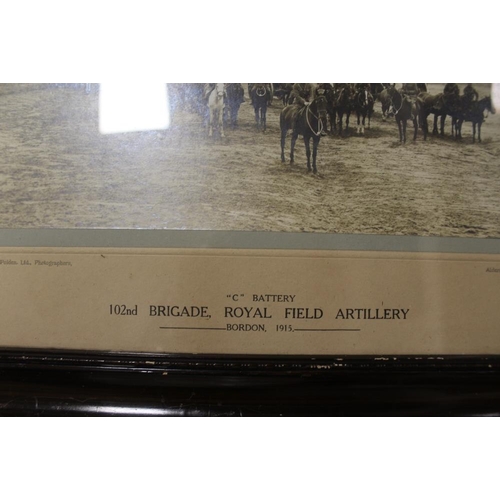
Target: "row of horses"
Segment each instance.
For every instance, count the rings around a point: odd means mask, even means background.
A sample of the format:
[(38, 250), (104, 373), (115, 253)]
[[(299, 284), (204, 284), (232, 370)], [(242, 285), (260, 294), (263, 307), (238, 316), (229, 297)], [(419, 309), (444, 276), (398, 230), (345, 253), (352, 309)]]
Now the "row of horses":
[[(444, 125), (447, 115), (452, 117), (452, 134), (457, 138), (461, 138), (462, 124), (467, 121), (472, 122), (474, 142), (477, 128), (478, 140), (481, 141), (481, 126), (486, 111), (495, 113), (491, 98), (487, 97), (473, 102), (466, 101), (465, 96), (459, 96), (455, 99), (448, 99), (444, 92), (435, 95), (428, 93), (425, 84), (417, 84), (416, 92), (410, 95), (402, 89), (397, 89), (395, 84), (316, 84), (307, 106), (297, 106), (293, 104), (293, 84), (248, 84), (248, 92), (254, 109), (257, 126), (265, 131), (267, 108), (275, 97), (282, 99), (284, 106), (280, 114), (281, 146), (281, 161), (285, 161), (285, 143), (287, 132), (292, 131), (291, 141), (290, 162), (294, 163), (294, 148), (299, 135), (303, 136), (307, 159), (307, 166), (309, 171), (317, 172), (316, 161), (318, 148), (321, 136), (337, 131), (341, 135), (348, 130), (350, 114), (357, 113), (357, 133), (364, 134), (365, 126), (369, 127), (376, 99), (381, 102), (383, 119), (393, 115), (398, 127), (400, 142), (406, 142), (406, 131), (408, 119), (413, 123), (414, 131), (413, 139), (416, 140), (419, 128), (423, 130), (424, 141), (428, 134), (428, 116), (434, 113), (434, 122), (433, 133), (438, 133), (437, 122), (441, 118), (441, 134), (444, 134)], [(234, 127), (237, 123), (239, 109), (244, 99), (244, 90), (242, 84), (212, 84), (206, 96), (207, 84), (184, 84), (184, 105), (188, 104), (205, 117), (209, 136), (213, 135), (214, 126), (218, 128), (220, 135), (224, 138), (224, 123)]]
[[(471, 100), (469, 96), (457, 94), (448, 94), (444, 92), (436, 94), (431, 94), (427, 91), (419, 93), (413, 96), (409, 96), (397, 89), (392, 85), (383, 90), (379, 97), (382, 104), (382, 113), (384, 117), (392, 114), (395, 118), (398, 125), (401, 142), (406, 142), (406, 124), (408, 120), (412, 120), (414, 131), (413, 140), (416, 140), (419, 128), (422, 130), (424, 140), (426, 140), (429, 133), (428, 122), (428, 117), (434, 114), (434, 121), (432, 133), (444, 135), (445, 120), (448, 116), (452, 119), (451, 136), (457, 139), (462, 139), (462, 127), (464, 122), (471, 122), (473, 131), (472, 141), (476, 142), (476, 130), (478, 142), (481, 142), (481, 127), (485, 117), (485, 113), (495, 114), (495, 109), (490, 95), (481, 99)], [(440, 120), (440, 128), (438, 132), (438, 120)]]

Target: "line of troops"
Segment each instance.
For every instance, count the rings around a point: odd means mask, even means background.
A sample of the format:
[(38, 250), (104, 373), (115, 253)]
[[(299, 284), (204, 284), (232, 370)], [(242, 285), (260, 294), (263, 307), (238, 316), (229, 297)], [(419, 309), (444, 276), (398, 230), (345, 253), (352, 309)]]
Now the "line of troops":
[[(294, 103), (303, 106), (313, 101), (318, 94), (325, 94), (334, 101), (346, 90), (352, 97), (354, 102), (357, 95), (361, 92), (368, 91), (376, 100), (384, 90), (396, 84), (351, 83), (252, 83), (246, 88), (252, 105), (256, 89), (265, 89), (267, 97), (267, 104), (271, 105), (274, 97), (281, 98), (286, 106)], [(479, 95), (475, 88), (470, 83), (465, 86), (461, 100), (459, 85), (455, 83), (447, 83), (444, 87), (440, 100), (435, 103), (434, 108), (458, 109), (462, 105), (462, 111), (472, 107), (474, 103), (478, 101)], [(198, 111), (203, 113), (206, 108), (208, 97), (216, 84), (205, 83), (207, 84), (168, 84), (176, 87), (172, 88), (180, 101), (190, 106), (199, 107)], [(418, 83), (405, 83), (397, 90), (411, 100), (416, 99), (419, 94), (428, 90), (426, 84)], [(227, 92), (231, 92), (234, 103), (238, 106), (245, 101), (243, 84), (238, 83), (226, 84)]]
[[(296, 103), (300, 105), (304, 105), (314, 100), (318, 93), (333, 91), (333, 95), (339, 94), (341, 90), (348, 89), (352, 95), (365, 91), (370, 92), (374, 98), (378, 97), (380, 91), (395, 84), (351, 83), (300, 83), (288, 84), (280, 83), (276, 84), (268, 83), (253, 83), (248, 85), (248, 91), (251, 101), (258, 87), (264, 86), (268, 99), (268, 104), (271, 105), (274, 96), (283, 97), (285, 104), (289, 104)], [(447, 83), (444, 88), (443, 93), (443, 104), (452, 108), (458, 104), (458, 99), (460, 92), (458, 84), (454, 83)], [(404, 95), (410, 98), (415, 97), (422, 92), (427, 92), (427, 88), (426, 84), (420, 83), (403, 83), (399, 91)], [(465, 103), (471, 104), (479, 99), (478, 93), (471, 83), (468, 83), (464, 89), (463, 95)], [(206, 100), (213, 89), (215, 84), (204, 84), (202, 99)], [(242, 103), (244, 101), (244, 90), (242, 84), (232, 84), (238, 87)]]

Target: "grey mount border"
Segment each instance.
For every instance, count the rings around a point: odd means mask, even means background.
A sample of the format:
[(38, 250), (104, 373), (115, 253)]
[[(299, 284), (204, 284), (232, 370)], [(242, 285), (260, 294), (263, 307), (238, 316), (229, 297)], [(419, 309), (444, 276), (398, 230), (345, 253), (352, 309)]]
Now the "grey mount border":
[(0, 247), (35, 247), (132, 248), (190, 248), (237, 249), (324, 250), (421, 252), (451, 253), (500, 254), (500, 239), (406, 236), (303, 233), (232, 231), (188, 230), (115, 229), (0, 229)]

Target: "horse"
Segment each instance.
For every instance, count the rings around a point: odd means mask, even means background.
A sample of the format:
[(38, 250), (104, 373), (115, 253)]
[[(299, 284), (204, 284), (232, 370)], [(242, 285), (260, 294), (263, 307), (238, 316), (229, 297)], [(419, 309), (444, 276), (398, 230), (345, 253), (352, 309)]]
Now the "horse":
[(441, 136), (445, 136), (444, 132), (445, 120), (448, 115), (452, 117), (452, 137), (456, 133), (457, 117), (460, 113), (460, 108), (461, 104), (458, 85), (454, 84), (447, 84), (444, 89), (443, 93), (438, 94), (439, 99), (435, 104), (434, 111), (432, 111), (435, 115), (433, 134), (438, 134), (437, 121), (438, 116), (441, 117), (440, 124), (440, 128), (439, 132)]
[(379, 95), (379, 99), (381, 103), (382, 111), (382, 121), (386, 121), (387, 117), (391, 116), (392, 115), (391, 108), (391, 99), (390, 97), (388, 88), (385, 88), (385, 89), (381, 91)]
[(326, 98), (324, 94), (320, 94), (309, 104), (304, 106), (294, 105), (288, 105), (280, 112), (281, 146), (281, 161), (285, 163), (285, 155), (284, 151), (286, 135), (288, 130), (292, 129), (290, 164), (294, 164), (294, 152), (295, 144), (299, 134), (303, 136), (306, 151), (308, 172), (311, 172), (311, 154), (310, 141), (313, 140), (312, 163), (312, 170), (315, 175), (317, 171), (316, 161), (319, 142), (327, 120), (326, 111)]
[(394, 86), (387, 89), (391, 100), (391, 106), (393, 110), (398, 127), (399, 132), (400, 142), (406, 143), (406, 134), (407, 120), (410, 119), (413, 121), (414, 129), (414, 136), (413, 140), (415, 141), (417, 136), (421, 110), (421, 101), (418, 99), (412, 101), (407, 97), (403, 95)]
[(379, 99), (381, 93), (391, 84), (385, 83), (369, 83), (370, 91), (375, 100)]
[(371, 116), (373, 112), (374, 103), (374, 99), (372, 95), (368, 90), (364, 89), (357, 92), (354, 99), (354, 108), (356, 112), (357, 118), (357, 134), (364, 134), (365, 124), (366, 117), (368, 117), (368, 129), (370, 126)]
[(438, 118), (444, 112), (442, 104), (442, 98), (443, 94), (441, 93), (433, 95), (427, 92), (421, 92), (419, 95), (419, 99), (421, 103), (421, 115), (422, 121), (421, 125), (424, 133), (424, 140), (427, 136), (428, 132), (428, 117), (430, 114), (434, 114), (434, 121), (433, 134), (437, 134), (437, 122)]
[(339, 131), (339, 135), (342, 136), (342, 124), (344, 115), (346, 116), (345, 127), (346, 134), (347, 134), (349, 125), (349, 120), (352, 109), (352, 88), (348, 84), (344, 84), (344, 86), (342, 86), (336, 91), (336, 95), (334, 105), (334, 114), (338, 116)]
[(290, 95), (293, 85), (290, 83), (274, 83), (273, 85), (274, 91), (274, 95), (282, 100), (284, 106), (287, 106), (289, 102)]
[(254, 84), (250, 90), (250, 94), (255, 113), (255, 118), (257, 127), (261, 127), (264, 132), (266, 129), (266, 121), (267, 107), (270, 102), (272, 98), (272, 93), (271, 89), (265, 84)]
[(239, 83), (230, 83), (226, 85), (226, 105), (224, 109), (224, 114), (226, 122), (234, 129), (237, 125), (238, 113), (241, 105), (244, 101), (244, 91), (243, 86)]
[[(473, 138), (472, 142), (475, 143), (476, 127), (477, 125), (478, 142), (481, 142), (481, 126), (484, 120), (484, 112), (487, 111), (495, 115), (496, 111), (491, 100), (491, 96), (487, 96), (475, 102), (470, 103), (467, 107), (464, 105), (457, 123), (457, 138), (461, 139), (461, 130), (463, 122), (466, 121), (472, 122), (473, 130)], [(462, 103), (464, 100), (462, 95), (462, 97)]]
[[(332, 84), (327, 84), (325, 89), (326, 105), (327, 111), (327, 115), (330, 119), (331, 131), (332, 135), (336, 130), (336, 111), (335, 107), (337, 99), (337, 95), (334, 88)], [(325, 130), (327, 131), (328, 127), (325, 123)]]
[(223, 115), (225, 96), (225, 85), (222, 83), (217, 83), (213, 89), (210, 93), (208, 98), (209, 118), (209, 130), (208, 134), (212, 138), (214, 125), (215, 123), (220, 133), (220, 137), (225, 137), (224, 133), (223, 124)]

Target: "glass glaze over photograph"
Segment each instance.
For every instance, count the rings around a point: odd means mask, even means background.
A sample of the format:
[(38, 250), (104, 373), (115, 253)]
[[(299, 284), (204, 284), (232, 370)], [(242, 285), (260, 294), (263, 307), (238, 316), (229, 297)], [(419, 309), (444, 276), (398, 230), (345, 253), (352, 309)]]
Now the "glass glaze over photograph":
[(0, 84), (0, 142), (3, 152), (0, 158), (1, 228), (223, 230), (347, 234), (500, 238), (500, 117), (495, 113), (493, 84), (197, 84), (46, 84)]

